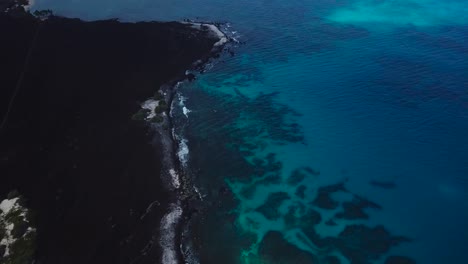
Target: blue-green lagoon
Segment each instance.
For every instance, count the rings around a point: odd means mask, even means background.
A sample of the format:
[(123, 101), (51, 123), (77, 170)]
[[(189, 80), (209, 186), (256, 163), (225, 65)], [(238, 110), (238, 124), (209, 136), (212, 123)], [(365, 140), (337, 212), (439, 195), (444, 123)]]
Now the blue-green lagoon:
[(181, 157), (201, 199), (193, 205), (197, 210), (186, 227), (183, 250), (190, 263), (445, 263), (467, 263), (468, 235), (468, 18), (468, 2), (460, 0), (438, 1), (431, 0), (383, 1), (360, 0), (340, 1), (311, 0), (307, 1), (184, 1), (148, 1), (37, 0), (34, 9), (52, 9), (57, 14), (89, 20), (115, 18), (126, 21), (191, 19), (201, 21), (223, 22), (222, 30), (234, 39), (229, 46), (232, 51), (213, 61), (196, 81), (181, 83), (172, 111)]

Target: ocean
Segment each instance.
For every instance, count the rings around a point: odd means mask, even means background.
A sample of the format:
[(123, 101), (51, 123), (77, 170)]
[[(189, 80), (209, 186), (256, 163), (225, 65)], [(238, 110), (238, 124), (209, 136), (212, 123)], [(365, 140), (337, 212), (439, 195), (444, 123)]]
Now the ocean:
[(188, 19), (221, 22), (223, 31), (234, 40), (229, 45), (231, 52), (211, 62), (195, 81), (180, 84), (172, 112), (179, 154), (183, 166), (199, 196), (199, 201), (193, 202), (194, 214), (183, 230), (182, 249), (190, 263), (411, 263), (409, 258), (418, 263), (468, 263), (468, 89), (468, 1), (398, 0), (391, 1), (355, 0), (341, 1), (319, 0), (263, 1), (111, 0), (36, 0), (32, 9), (52, 9), (56, 14), (88, 20), (118, 18), (123, 21), (161, 20), (165, 21)]

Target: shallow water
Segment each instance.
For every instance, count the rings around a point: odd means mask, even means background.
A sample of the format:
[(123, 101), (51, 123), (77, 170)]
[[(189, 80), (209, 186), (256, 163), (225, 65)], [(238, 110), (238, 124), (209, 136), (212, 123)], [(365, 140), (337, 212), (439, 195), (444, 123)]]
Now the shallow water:
[[(175, 114), (176, 122), (189, 147), (188, 166), (203, 197), (203, 215), (195, 216), (192, 223), (195, 250), (201, 263), (305, 263), (317, 260), (321, 263), (332, 263), (326, 256), (336, 256), (343, 263), (382, 263), (387, 255), (406, 255), (421, 263), (466, 263), (468, 259), (465, 253), (468, 248), (468, 145), (468, 35), (467, 2), (458, 0), (445, 1), (423, 0), (399, 1), (211, 1), (148, 1), (37, 0), (35, 9), (51, 8), (58, 14), (92, 20), (117, 17), (128, 21), (193, 19), (229, 22), (228, 31), (245, 43), (235, 48), (235, 57), (225, 56), (195, 82), (181, 86), (179, 90), (186, 101)], [(412, 240), (392, 247), (387, 253), (364, 243), (369, 240), (381, 246), (396, 240), (380, 232), (372, 239), (368, 233), (356, 231), (350, 242), (341, 231), (352, 224), (363, 224), (370, 227), (381, 225), (393, 236), (404, 236)], [(380, 208), (365, 208), (366, 216), (353, 220), (340, 214), (347, 205), (357, 210), (367, 199), (377, 204)], [(322, 187), (343, 182), (346, 191), (324, 192)], [(336, 202), (326, 206), (315, 199), (326, 192)], [(366, 258), (349, 261), (351, 255)], [(337, 224), (332, 226), (324, 223), (331, 219)], [(357, 249), (350, 250), (352, 244), (358, 244)]]

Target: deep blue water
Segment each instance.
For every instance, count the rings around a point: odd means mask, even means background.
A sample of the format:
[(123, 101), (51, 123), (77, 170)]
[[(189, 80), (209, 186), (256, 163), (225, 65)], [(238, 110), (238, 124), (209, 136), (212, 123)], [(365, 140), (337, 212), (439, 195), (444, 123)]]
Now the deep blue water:
[[(124, 20), (180, 20), (184, 18), (229, 22), (227, 30), (246, 44), (236, 45), (234, 57), (225, 56), (195, 82), (180, 87), (180, 95), (187, 98), (188, 118), (176, 111), (177, 125), (187, 139), (190, 152), (188, 165), (204, 198), (205, 217), (194, 218), (191, 231), (198, 242), (193, 246), (201, 263), (291, 263), (307, 263), (311, 261), (300, 252), (311, 252), (319, 263), (331, 263), (326, 256), (336, 256), (343, 263), (382, 263), (388, 255), (406, 255), (421, 263), (468, 263), (468, 96), (468, 2), (459, 0), (442, 1), (428, 0), (375, 1), (367, 0), (331, 1), (327, 0), (291, 1), (204, 1), (118, 0), (110, 1), (36, 0), (35, 9), (51, 8), (58, 14), (91, 20), (118, 17)], [(340, 213), (345, 207), (356, 214), (364, 201), (377, 203), (381, 208), (366, 208), (367, 217), (352, 220)], [(382, 224), (389, 233), (356, 230), (350, 240), (342, 233), (345, 228), (358, 224), (374, 227)], [(398, 241), (389, 236), (403, 236), (412, 240), (392, 246), (388, 252), (372, 246)], [(323, 207), (316, 198), (325, 193), (337, 204)], [(326, 192), (321, 187), (342, 183), (346, 189)], [(333, 227), (324, 223), (331, 219), (336, 223)]]

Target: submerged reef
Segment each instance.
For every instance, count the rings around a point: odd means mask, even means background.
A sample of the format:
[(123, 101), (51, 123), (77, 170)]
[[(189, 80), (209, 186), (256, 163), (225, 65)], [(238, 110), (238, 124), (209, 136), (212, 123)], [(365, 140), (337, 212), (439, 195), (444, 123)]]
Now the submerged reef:
[(319, 187), (317, 191), (317, 195), (313, 203), (316, 206), (323, 209), (334, 209), (338, 207), (339, 206), (339, 202), (334, 200), (330, 195), (336, 192), (347, 192), (346, 188), (344, 187), (344, 183), (339, 183), (337, 184), (329, 185), (327, 186)]
[(396, 184), (392, 181), (382, 181), (372, 180), (368, 183), (371, 185), (379, 188), (386, 189), (392, 189), (396, 188)]
[(354, 195), (353, 199), (350, 201), (344, 202), (342, 205), (342, 211), (337, 213), (335, 216), (336, 218), (349, 219), (347, 220), (365, 219), (369, 218), (369, 217), (364, 210), (364, 209), (368, 208), (377, 209), (381, 209), (381, 206), (357, 195)]
[(285, 240), (283, 236), (280, 232), (270, 232), (265, 235), (259, 247), (259, 258), (265, 263), (317, 263), (317, 258), (313, 255), (306, 251), (300, 249), (292, 245)]
[[(214, 90), (192, 89), (188, 95), (191, 98), (189, 108), (201, 114), (191, 116), (191, 134), (188, 139), (191, 144), (191, 163), (196, 168), (210, 168), (207, 170), (197, 171), (198, 184), (206, 194), (204, 200), (208, 202), (200, 206), (201, 213), (193, 216), (193, 236), (208, 243), (197, 247), (201, 263), (214, 263), (219, 260), (225, 263), (302, 263), (324, 264), (337, 263), (367, 264), (382, 259), (394, 246), (410, 241), (408, 238), (391, 234), (385, 227), (366, 224), (365, 220), (369, 218), (367, 209), (382, 209), (378, 204), (352, 192), (346, 185), (347, 179), (341, 182), (318, 186), (314, 183), (319, 177), (324, 177), (320, 171), (311, 167), (303, 167), (292, 169), (289, 175), (285, 175), (283, 165), (277, 154), (267, 151), (269, 145), (298, 144), (304, 143), (301, 127), (294, 122), (299, 115), (289, 107), (278, 103), (275, 98), (277, 93), (255, 95), (250, 97), (235, 89), (233, 94), (224, 94)], [(340, 228), (335, 236), (323, 235), (318, 227), (322, 225), (331, 228)], [(217, 230), (216, 239), (233, 242), (228, 246), (217, 244), (213, 237), (213, 229)], [(208, 190), (224, 190), (226, 183), (230, 191), (214, 192)], [(363, 224), (356, 224), (355, 220), (361, 220)], [(206, 153), (216, 153), (216, 155), (206, 155)]]
[(261, 206), (256, 209), (257, 211), (261, 213), (267, 218), (271, 220), (273, 220), (278, 219), (281, 215), (278, 211), (278, 209), (284, 201), (290, 199), (289, 195), (285, 192), (277, 192), (269, 195), (266, 202)]
[(288, 179), (287, 183), (290, 185), (294, 186), (297, 185), (303, 181), (306, 177), (310, 175), (313, 176), (319, 176), (320, 174), (320, 172), (316, 171), (309, 167), (304, 167), (306, 168), (299, 168), (294, 170)]
[(384, 264), (415, 264), (416, 262), (412, 259), (407, 257), (401, 256), (391, 256), (386, 259)]
[(410, 242), (411, 240), (405, 237), (399, 236), (392, 236), (383, 226), (369, 227), (362, 225), (349, 225), (339, 234), (337, 238), (333, 239), (333, 243), (348, 260), (350, 260), (351, 264), (364, 264), (371, 263), (372, 260), (376, 260), (389, 251), (391, 247), (395, 246), (403, 242)]

